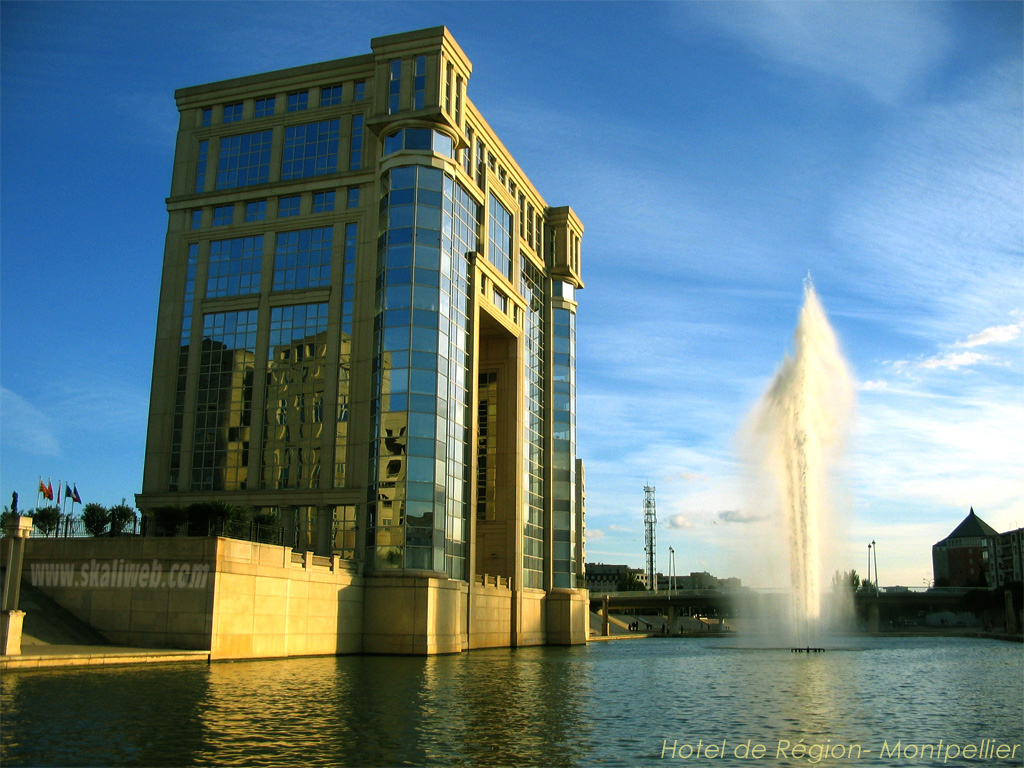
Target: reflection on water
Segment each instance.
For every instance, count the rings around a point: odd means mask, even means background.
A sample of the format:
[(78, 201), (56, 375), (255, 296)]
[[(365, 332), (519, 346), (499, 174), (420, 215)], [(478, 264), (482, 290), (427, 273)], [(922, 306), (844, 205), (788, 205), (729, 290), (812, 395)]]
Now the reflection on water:
[[(712, 765), (809, 765), (812, 761), (776, 758), (779, 741), (858, 745), (872, 760), (823, 759), (816, 765), (859, 765), (876, 761), (883, 742), (979, 742), (983, 738), (1022, 743), (1022, 646), (961, 638), (872, 640), (873, 646), (810, 655), (730, 648), (715, 639), (657, 639), (596, 643), (586, 647), (482, 651), (438, 658), (334, 657), (275, 661), (4, 674), (2, 681), (3, 725), (0, 755), (5, 765), (287, 765), (628, 766), (661, 764), (664, 744), (726, 744), (726, 754)], [(767, 747), (763, 761), (736, 759), (731, 752), (746, 740)], [(942, 761), (889, 759), (885, 765), (942, 765)]]

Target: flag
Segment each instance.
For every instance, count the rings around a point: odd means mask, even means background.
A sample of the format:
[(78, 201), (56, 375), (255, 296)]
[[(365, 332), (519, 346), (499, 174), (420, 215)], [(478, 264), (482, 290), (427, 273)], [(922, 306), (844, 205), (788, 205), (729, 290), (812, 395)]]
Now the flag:
[(65, 499), (73, 499), (73, 494), (72, 489), (70, 484), (65, 484), (65, 488), (64, 493)]
[(43, 484), (40, 477), (39, 484), (39, 488), (38, 493), (46, 497), (47, 492), (47, 488), (45, 484)]
[(54, 499), (54, 494), (51, 483), (48, 479), (47, 485), (43, 491), (45, 496), (48, 500), (53, 501)]
[(56, 495), (56, 505), (59, 507), (61, 503), (61, 490), (60, 481), (58, 481)]
[(82, 503), (79, 494), (77, 490), (77, 485), (75, 485), (73, 491), (70, 492), (74, 503)]

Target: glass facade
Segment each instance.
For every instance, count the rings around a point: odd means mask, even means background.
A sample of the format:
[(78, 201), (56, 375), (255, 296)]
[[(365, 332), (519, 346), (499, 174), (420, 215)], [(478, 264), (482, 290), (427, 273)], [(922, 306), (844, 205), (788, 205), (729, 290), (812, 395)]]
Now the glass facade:
[(336, 173), (338, 161), (339, 131), (340, 120), (332, 119), (303, 125), (289, 126), (285, 129), (285, 140), (281, 174), (281, 180), (287, 180)]
[(275, 255), (273, 287), (275, 291), (309, 288), (328, 285), (330, 281), (333, 226), (278, 233)]
[(508, 210), (500, 203), (495, 195), (490, 194), (488, 235), (489, 239), (488, 259), (498, 270), (505, 277), (510, 280), (512, 276), (511, 272), (512, 266), (511, 252), (512, 218)]
[(526, 256), (521, 256), (520, 293), (527, 303), (523, 327), (525, 339), (524, 350), (524, 459), (522, 479), (525, 508), (523, 533), (524, 541), (524, 587), (543, 588), (544, 568), (544, 548), (545, 452), (544, 448), (545, 396), (545, 349), (544, 316), (546, 305), (543, 274)]
[(326, 379), (328, 303), (319, 303), (271, 308), (262, 447), (261, 487), (268, 489), (301, 488), (320, 488), (322, 436)]
[(267, 131), (225, 137), (220, 140), (220, 151), (218, 163), (216, 189), (220, 190), (263, 183), (269, 180), (272, 131)]
[(386, 176), (380, 207), (380, 235), (378, 243), (378, 295), (375, 328), (375, 435), (371, 458), (375, 475), (368, 505), (367, 560), (372, 569), (405, 568), (445, 571), (454, 578), (465, 578), (470, 438), (468, 378), (470, 253), (479, 249), (478, 206), (455, 180), (437, 168), (406, 166), (393, 169)]
[(207, 277), (206, 298), (259, 293), (262, 262), (263, 236), (211, 241)]
[(192, 474), (191, 491), (245, 490), (248, 485), (248, 458), (256, 345), (257, 310), (204, 314), (203, 338), (199, 361), (199, 377), (192, 451)]
[(552, 419), (553, 423), (552, 446), (552, 493), (553, 587), (576, 587), (577, 558), (576, 545), (575, 484), (575, 430), (575, 352), (576, 316), (572, 309), (555, 307), (552, 312)]

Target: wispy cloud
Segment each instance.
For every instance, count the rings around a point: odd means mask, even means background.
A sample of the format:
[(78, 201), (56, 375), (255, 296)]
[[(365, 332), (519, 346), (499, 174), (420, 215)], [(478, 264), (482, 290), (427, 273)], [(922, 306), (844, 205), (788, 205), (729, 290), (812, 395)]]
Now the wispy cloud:
[(917, 367), (928, 369), (942, 369), (957, 370), (964, 367), (972, 366), (978, 363), (988, 361), (990, 358), (979, 353), (973, 352), (966, 352), (952, 353), (953, 352), (935, 356), (926, 359), (918, 363)]
[(896, 103), (942, 61), (952, 42), (951, 33), (939, 7), (932, 4), (887, 3), (882, 13), (877, 3), (857, 2), (764, 2), (760, 3), (720, 3), (687, 4), (686, 12), (694, 12), (714, 27), (745, 44), (764, 59), (804, 73), (814, 73), (835, 81), (848, 83), (880, 102)]
[(718, 513), (717, 518), (725, 523), (748, 524), (760, 522), (770, 519), (765, 515), (760, 515), (739, 510), (726, 510)]
[(23, 452), (43, 457), (55, 457), (61, 454), (60, 445), (53, 420), (22, 396), (6, 388), (0, 387), (0, 411), (2, 415), (5, 461), (9, 462), (13, 453)]
[(1015, 324), (996, 326), (987, 328), (980, 332), (969, 336), (968, 339), (962, 342), (958, 342), (957, 346), (966, 347), (971, 347), (995, 344), (1006, 343), (1015, 339), (1020, 335), (1021, 330), (1019, 325)]

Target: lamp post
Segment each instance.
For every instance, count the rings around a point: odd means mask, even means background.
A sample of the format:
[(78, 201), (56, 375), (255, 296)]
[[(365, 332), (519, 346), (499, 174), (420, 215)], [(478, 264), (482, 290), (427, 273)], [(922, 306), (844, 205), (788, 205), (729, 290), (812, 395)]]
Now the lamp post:
[(871, 545), (873, 549), (874, 561), (875, 578), (876, 586), (876, 594), (880, 594), (880, 584), (878, 572), (877, 567), (877, 546), (876, 542), (872, 539)]
[(669, 551), (670, 556), (669, 561), (670, 592), (675, 591), (675, 571), (674, 548), (670, 546)]
[(868, 551), (867, 554), (867, 574), (866, 581), (869, 586), (871, 583), (871, 555), (872, 545), (870, 542), (867, 546)]

